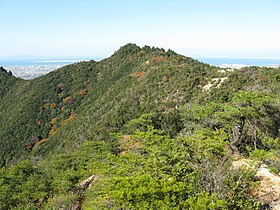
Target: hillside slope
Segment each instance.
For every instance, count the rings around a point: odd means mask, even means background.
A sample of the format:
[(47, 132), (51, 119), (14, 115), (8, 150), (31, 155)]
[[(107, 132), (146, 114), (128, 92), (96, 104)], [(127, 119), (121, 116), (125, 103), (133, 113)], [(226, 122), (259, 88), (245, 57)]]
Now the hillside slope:
[(0, 89), (1, 87), (0, 92), (0, 99), (9, 91), (10, 87), (12, 87), (17, 80), (21, 80), (16, 78), (11, 74), (13, 73), (9, 72), (2, 67), (0, 67)]
[[(4, 72), (5, 79), (1, 79), (1, 89), (5, 90), (0, 103), (0, 144), (1, 165), (7, 167), (2, 169), (0, 179), (1, 190), (0, 203), (1, 209), (20, 208), (63, 208), (106, 209), (110, 208), (131, 209), (157, 209), (161, 208), (176, 209), (215, 209), (219, 208), (242, 209), (257, 209), (263, 205), (263, 201), (254, 198), (253, 189), (258, 182), (254, 177), (257, 171), (252, 170), (232, 169), (231, 162), (238, 154), (265, 163), (277, 174), (280, 170), (279, 150), (280, 146), (278, 141), (280, 122), (279, 86), (280, 76), (279, 69), (251, 67), (233, 71), (218, 68), (175, 53), (176, 52), (146, 46), (141, 48), (132, 43), (121, 48), (110, 57), (99, 62), (91, 61), (66, 66), (44, 76), (29, 81), (19, 80)], [(11, 82), (3, 82), (7, 77)]]
[[(56, 138), (66, 139), (60, 136), (64, 129), (58, 129), (68, 123), (67, 119), (74, 117), (80, 118), (82, 122), (76, 121), (77, 125), (86, 124), (88, 126), (79, 126), (73, 135), (66, 132), (67, 145), (73, 147), (77, 141), (69, 143), (69, 139), (76, 139), (79, 134), (85, 135), (87, 131), (78, 131), (82, 129), (89, 129), (95, 127), (87, 135), (78, 137), (78, 139), (85, 139), (99, 132), (105, 128), (110, 130), (119, 129), (128, 121), (138, 116), (156, 104), (152, 102), (157, 100), (159, 104), (170, 103), (162, 97), (171, 97), (183, 91), (185, 96), (180, 96), (181, 100), (192, 96), (197, 88), (196, 85), (203, 76), (210, 73), (212, 67), (178, 55), (172, 52), (170, 56), (161, 49), (152, 49), (148, 47), (142, 49), (135, 45), (130, 44), (123, 47), (109, 58), (99, 62), (84, 62), (67, 66), (42, 77), (29, 81), (22, 81), (12, 87), (9, 93), (1, 101), (0, 107), (2, 111), (1, 116), (4, 123), (1, 124), (1, 138), (3, 142), (1, 150), (3, 164), (8, 163), (30, 152), (34, 145), (41, 140), (48, 139), (50, 143), (46, 143), (42, 149), (48, 151), (48, 146), (55, 142), (52, 148), (57, 148), (57, 143), (62, 144), (62, 141), (52, 140)], [(177, 76), (186, 78), (179, 83), (174, 81)], [(176, 102), (161, 108), (172, 108)], [(56, 132), (58, 137), (50, 138)], [(171, 82), (164, 82), (164, 77)], [(149, 96), (153, 101), (147, 102)], [(141, 101), (145, 101), (144, 105)]]

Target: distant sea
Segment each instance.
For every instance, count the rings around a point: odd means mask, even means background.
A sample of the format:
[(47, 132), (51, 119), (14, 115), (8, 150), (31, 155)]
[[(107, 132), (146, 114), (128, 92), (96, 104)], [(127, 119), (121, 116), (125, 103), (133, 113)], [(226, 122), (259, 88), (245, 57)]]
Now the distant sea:
[(88, 59), (36, 59), (38, 60), (34, 59), (0, 59), (0, 66), (31, 66), (56, 65), (65, 65), (75, 63), (84, 60), (90, 60)]
[[(280, 58), (225, 58), (205, 57), (193, 57), (198, 60), (212, 65), (231, 64), (235, 64), (254, 65), (259, 66), (276, 65), (280, 65)], [(0, 59), (0, 66), (28, 66), (49, 65), (65, 65), (74, 63), (85, 60), (91, 60), (89, 59), (18, 59), (20, 60), (12, 59)]]
[[(10, 71), (16, 76), (25, 79), (32, 79), (43, 75), (63, 66), (81, 61), (86, 61), (91, 59), (0, 59), (0, 66), (2, 66), (9, 71)], [(218, 58), (210, 57), (212, 58), (202, 57), (193, 57), (196, 59), (205, 63), (225, 68), (240, 68), (246, 66), (261, 66), (280, 67), (280, 58)], [(100, 59), (93, 59), (96, 60), (102, 60)]]
[(203, 62), (213, 65), (215, 65), (219, 66), (223, 64), (234, 65), (236, 64), (241, 65), (248, 66), (246, 65), (259, 66), (273, 66), (280, 65), (280, 58), (216, 58), (210, 57), (212, 58), (202, 57), (197, 57), (196, 59)]
[[(280, 58), (225, 58), (205, 57), (193, 57), (198, 60), (212, 65), (231, 64), (255, 65), (258, 66), (279, 65), (280, 65)], [(85, 60), (91, 60), (89, 59), (18, 59), (20, 60), (12, 59), (0, 59), (0, 66), (30, 66), (51, 65), (65, 65), (74, 63)]]
[(6, 70), (10, 71), (16, 76), (25, 79), (32, 79), (46, 74), (57, 69), (66, 65), (76, 63), (82, 61), (91, 60), (89, 59), (5, 59), (0, 59), (0, 66), (3, 66)]

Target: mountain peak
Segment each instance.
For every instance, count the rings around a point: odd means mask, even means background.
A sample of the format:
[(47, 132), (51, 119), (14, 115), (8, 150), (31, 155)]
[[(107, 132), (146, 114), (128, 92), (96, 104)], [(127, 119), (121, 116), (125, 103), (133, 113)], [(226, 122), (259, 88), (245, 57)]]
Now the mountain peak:
[(129, 43), (123, 46), (118, 50), (114, 53), (114, 56), (118, 56), (116, 57), (123, 59), (135, 54), (140, 53), (138, 52), (143, 51), (147, 53), (166, 53), (166, 55), (171, 56), (169, 55), (173, 55), (177, 54), (173, 51), (169, 49), (166, 52), (163, 48), (151, 47), (146, 45), (143, 47), (142, 48), (137, 45), (133, 43)]
[(129, 43), (123, 46), (117, 51), (113, 54), (116, 56), (122, 58), (126, 58), (134, 54), (138, 53), (141, 49), (140, 47), (135, 44), (131, 43)]

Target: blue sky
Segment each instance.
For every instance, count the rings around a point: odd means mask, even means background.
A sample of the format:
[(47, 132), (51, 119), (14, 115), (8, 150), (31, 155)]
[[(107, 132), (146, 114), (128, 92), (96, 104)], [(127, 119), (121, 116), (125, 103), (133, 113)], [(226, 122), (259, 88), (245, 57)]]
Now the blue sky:
[(135, 43), (141, 46), (147, 45), (161, 47), (166, 49), (170, 48), (182, 54), (190, 56), (235, 57), (280, 57), (280, 0), (274, 0), (0, 0), (0, 57), (27, 55), (53, 57), (105, 57), (111, 54), (121, 46), (127, 43)]

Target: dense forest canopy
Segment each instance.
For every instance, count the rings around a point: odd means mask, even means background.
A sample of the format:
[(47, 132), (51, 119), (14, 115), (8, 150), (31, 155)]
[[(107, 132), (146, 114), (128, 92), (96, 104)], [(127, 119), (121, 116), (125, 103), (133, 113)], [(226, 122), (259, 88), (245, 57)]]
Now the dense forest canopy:
[[(66, 66), (41, 77), (26, 81), (15, 77), (4, 69), (0, 67), (0, 164), (2, 168), (0, 172), (0, 209), (80, 209), (260, 209), (272, 204), (261, 198), (256, 194), (260, 181), (256, 178), (257, 166), (263, 163), (276, 175), (280, 172), (279, 136), (280, 118), (280, 68), (248, 67), (237, 70), (221, 69), (175, 53), (174, 51), (146, 46), (142, 48), (134, 44), (126, 44), (110, 57), (98, 62), (94, 61), (82, 62)], [(232, 162), (241, 157), (253, 161), (256, 166), (247, 168), (234, 168)]]

